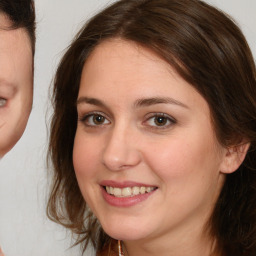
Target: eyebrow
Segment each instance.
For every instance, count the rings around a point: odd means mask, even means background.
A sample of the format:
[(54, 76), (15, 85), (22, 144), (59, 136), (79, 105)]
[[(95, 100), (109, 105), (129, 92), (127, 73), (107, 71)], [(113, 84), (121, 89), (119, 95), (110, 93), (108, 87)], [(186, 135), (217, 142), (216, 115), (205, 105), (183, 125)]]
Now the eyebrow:
[(138, 107), (149, 106), (159, 104), (171, 104), (186, 108), (188, 109), (189, 107), (185, 104), (179, 101), (169, 97), (154, 97), (150, 98), (144, 98), (136, 100), (134, 105), (136, 106), (134, 107)]
[[(185, 108), (189, 109), (189, 107), (185, 104), (172, 98), (168, 97), (153, 97), (151, 98), (145, 98), (139, 99), (135, 101), (134, 106), (135, 108), (142, 107), (150, 106), (160, 104), (170, 104), (179, 106)], [(105, 103), (98, 99), (94, 98), (84, 97), (80, 97), (77, 101), (77, 105), (83, 104), (83, 103), (97, 106), (102, 107), (107, 107)]]
[(102, 101), (95, 98), (83, 97), (81, 97), (77, 100), (76, 105), (85, 104), (87, 104), (94, 105), (102, 107), (106, 107), (106, 106)]

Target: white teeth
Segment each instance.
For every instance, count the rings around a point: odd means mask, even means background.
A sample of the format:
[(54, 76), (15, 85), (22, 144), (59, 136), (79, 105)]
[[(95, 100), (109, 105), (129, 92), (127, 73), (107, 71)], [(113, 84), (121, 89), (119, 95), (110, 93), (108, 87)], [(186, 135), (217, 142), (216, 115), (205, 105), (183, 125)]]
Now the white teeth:
[(122, 196), (126, 197), (131, 195), (132, 193), (132, 191), (130, 187), (126, 187), (128, 188), (123, 188), (122, 191)]
[(113, 194), (117, 197), (121, 197), (122, 195), (122, 189), (120, 188), (113, 188)]
[(148, 193), (154, 190), (156, 188), (152, 187), (143, 187), (145, 186), (139, 187), (135, 186), (135, 187), (115, 188), (115, 187), (106, 186), (106, 190), (108, 194), (114, 195), (116, 197), (129, 197), (137, 195), (142, 194)]
[(140, 192), (140, 188), (138, 187), (133, 187), (132, 190), (133, 195), (138, 195)]
[(146, 190), (147, 194), (148, 193), (152, 191), (152, 187), (147, 187)]
[(146, 188), (145, 187), (141, 187), (140, 189), (140, 193), (143, 194), (146, 192)]

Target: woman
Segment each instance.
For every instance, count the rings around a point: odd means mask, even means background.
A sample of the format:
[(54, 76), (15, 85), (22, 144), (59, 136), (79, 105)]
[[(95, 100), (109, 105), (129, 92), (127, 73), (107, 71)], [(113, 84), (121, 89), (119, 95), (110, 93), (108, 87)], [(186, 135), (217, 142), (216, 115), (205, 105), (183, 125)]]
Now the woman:
[(34, 2), (30, 0), (19, 1), (17, 0), (1, 0), (0, 3), (0, 119), (0, 158), (2, 158), (15, 144), (19, 139), (24, 131), (32, 107), (33, 87), (33, 58), (35, 50), (35, 19)]
[(191, 255), (256, 255), (256, 179), (255, 175), (256, 159), (255, 145), (256, 139), (256, 78), (254, 60), (244, 37), (238, 27), (222, 12), (199, 0), (120, 0), (91, 19), (82, 29), (70, 46), (59, 65), (54, 82), (53, 99), (54, 112), (52, 121), (49, 154), (53, 164), (54, 180), (48, 206), (48, 214), (51, 219), (72, 230), (77, 236), (77, 244), (81, 243), (84, 249), (92, 242), (98, 255)]

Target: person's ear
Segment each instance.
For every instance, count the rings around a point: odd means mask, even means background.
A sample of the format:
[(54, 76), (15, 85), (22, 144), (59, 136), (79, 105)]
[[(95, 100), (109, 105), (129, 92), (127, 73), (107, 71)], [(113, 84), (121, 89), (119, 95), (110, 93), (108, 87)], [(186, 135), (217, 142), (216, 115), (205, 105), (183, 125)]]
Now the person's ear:
[(222, 164), (221, 162), (220, 170), (222, 173), (227, 174), (235, 172), (239, 167), (241, 165), (245, 158), (247, 153), (250, 146), (250, 143), (242, 143), (240, 144), (228, 147), (225, 149), (225, 153), (224, 158)]

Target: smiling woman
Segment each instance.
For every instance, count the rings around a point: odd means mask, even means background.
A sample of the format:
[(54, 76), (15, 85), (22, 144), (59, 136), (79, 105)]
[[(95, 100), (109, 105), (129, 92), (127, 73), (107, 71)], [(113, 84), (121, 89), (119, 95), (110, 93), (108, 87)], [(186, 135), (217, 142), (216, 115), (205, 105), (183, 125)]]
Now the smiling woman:
[(7, 1), (1, 0), (0, 3), (0, 158), (4, 156), (14, 145), (19, 139), (24, 131), (32, 107), (33, 85), (33, 59), (35, 44), (35, 21), (34, 4), (32, 0), (20, 1)]
[(120, 0), (91, 19), (78, 34), (62, 59), (55, 77), (53, 95), (54, 113), (52, 122), (49, 155), (53, 165), (54, 179), (48, 206), (48, 217), (71, 229), (77, 236), (77, 243), (82, 243), (84, 250), (90, 242), (95, 246), (97, 255), (121, 255), (206, 256), (247, 255), (252, 256), (256, 254), (256, 151), (256, 72), (252, 55), (244, 37), (238, 27), (222, 12), (199, 0)]

